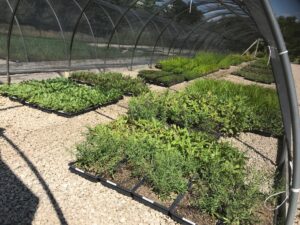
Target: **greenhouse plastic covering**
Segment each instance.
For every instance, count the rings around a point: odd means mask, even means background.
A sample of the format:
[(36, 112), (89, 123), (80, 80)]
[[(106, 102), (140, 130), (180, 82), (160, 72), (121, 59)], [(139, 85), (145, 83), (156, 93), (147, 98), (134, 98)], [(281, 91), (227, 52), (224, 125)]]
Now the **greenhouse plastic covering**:
[(134, 65), (143, 64), (151, 65), (163, 58), (173, 56), (193, 56), (200, 51), (236, 52), (241, 53), (251, 45), (257, 39), (263, 39), (269, 49), (283, 116), (285, 129), (285, 145), (289, 158), (283, 162), (289, 166), (289, 161), (293, 161), (294, 172), (289, 168), (291, 176), (291, 186), (286, 190), (289, 197), (286, 224), (292, 224), (295, 212), (295, 207), (300, 186), (298, 171), (299, 159), (299, 118), (294, 86), (288, 57), (280, 31), (269, 4), (268, 0), (137, 0), (130, 1), (119, 0), (0, 0), (0, 74), (5, 75), (28, 72), (57, 71), (98, 68), (103, 69), (114, 66), (125, 66), (131, 69)]
[[(246, 48), (260, 36), (259, 32), (254, 21), (249, 16), (247, 10), (234, 1), (209, 0), (204, 1), (200, 0), (186, 1), (175, 0), (161, 1), (138, 0), (130, 1), (72, 0), (65, 1), (59, 0), (1, 0), (1, 9), (0, 20), (1, 26), (0, 35), (0, 57), (6, 59), (9, 53), (10, 69), (11, 74), (17, 72), (59, 70), (90, 67), (101, 68), (114, 65), (118, 66), (125, 65), (131, 68), (135, 64), (153, 63), (163, 57), (178, 55), (193, 56), (198, 50), (231, 51), (240, 51)], [(10, 39), (9, 48), (7, 53), (7, 39), (8, 35)], [(1, 67), (0, 72), (6, 73), (5, 68)], [(12, 22), (12, 14), (16, 15)]]

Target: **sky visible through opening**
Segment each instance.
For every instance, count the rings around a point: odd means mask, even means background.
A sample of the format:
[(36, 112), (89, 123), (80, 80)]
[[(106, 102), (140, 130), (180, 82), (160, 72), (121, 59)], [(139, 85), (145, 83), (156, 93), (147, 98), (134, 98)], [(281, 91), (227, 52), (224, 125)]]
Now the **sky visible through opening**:
[(285, 16), (285, 17), (289, 16), (293, 16), (297, 17), (298, 20), (300, 20), (300, 0), (270, 0), (270, 2), (274, 11), (276, 16)]

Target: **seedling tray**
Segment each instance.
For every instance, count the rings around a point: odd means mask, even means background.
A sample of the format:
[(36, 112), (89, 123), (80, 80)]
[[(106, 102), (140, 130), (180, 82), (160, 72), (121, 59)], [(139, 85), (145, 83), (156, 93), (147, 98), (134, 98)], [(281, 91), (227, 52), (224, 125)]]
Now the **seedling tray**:
[(51, 113), (53, 113), (57, 115), (69, 118), (83, 114), (88, 112), (93, 111), (101, 107), (104, 107), (112, 104), (116, 104), (119, 100), (123, 99), (123, 96), (117, 99), (104, 104), (100, 104), (86, 108), (86, 109), (76, 112), (72, 113), (61, 111), (59, 111), (47, 108), (40, 106), (37, 104), (31, 103), (27, 101), (16, 96), (11, 96), (5, 93), (3, 93), (0, 95), (7, 97), (12, 101), (18, 102), (22, 104), (33, 108), (38, 109), (44, 112)]
[(143, 78), (146, 82), (150, 84), (159, 86), (168, 88), (174, 85), (185, 82), (184, 80), (180, 82), (175, 82), (169, 85), (155, 80), (144, 78)]
[[(85, 85), (93, 87), (98, 86), (96, 85), (91, 83), (76, 79), (69, 77), (69, 81), (70, 80), (79, 84)], [(133, 93), (129, 92), (128, 93), (124, 93), (125, 96), (129, 96), (130, 97), (134, 96)]]
[[(69, 169), (71, 172), (76, 174), (92, 182), (99, 182), (103, 184), (103, 185), (116, 191), (129, 197), (131, 197), (138, 202), (143, 204), (168, 216), (177, 222), (181, 224), (188, 225), (196, 225), (196, 223), (182, 216), (177, 214), (176, 208), (185, 195), (185, 193), (179, 194), (172, 203), (169, 207), (167, 207), (145, 196), (138, 193), (139, 188), (142, 186), (147, 178), (145, 177), (140, 180), (131, 188), (126, 188), (119, 184), (113, 181), (101, 176), (96, 176), (75, 166), (76, 162), (71, 162), (73, 163), (69, 163)], [(189, 186), (189, 190), (192, 185), (190, 181)]]

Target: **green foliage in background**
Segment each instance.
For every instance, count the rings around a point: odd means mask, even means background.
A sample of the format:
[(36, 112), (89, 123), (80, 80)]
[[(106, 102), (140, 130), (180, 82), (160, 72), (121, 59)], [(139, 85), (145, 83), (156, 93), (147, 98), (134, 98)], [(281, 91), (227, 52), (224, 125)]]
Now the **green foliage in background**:
[(271, 65), (267, 65), (267, 60), (266, 58), (263, 58), (259, 59), (247, 66), (242, 68), (239, 70), (231, 74), (237, 75), (249, 80), (264, 83), (269, 84), (274, 83), (274, 78), (272, 70)]
[(169, 86), (185, 81), (189, 81), (219, 70), (220, 69), (226, 69), (233, 65), (237, 65), (243, 62), (253, 59), (249, 56), (241, 56), (237, 54), (231, 54), (227, 55), (219, 53), (207, 52), (199, 52), (194, 58), (176, 57), (170, 58), (159, 62), (158, 66), (163, 71), (151, 71), (143, 70), (139, 72), (139, 76), (143, 78), (148, 82), (157, 84), (170, 87)]
[(289, 52), (289, 57), (292, 62), (300, 64), (300, 21), (295, 17), (282, 17), (282, 16), (278, 18), (278, 22), (280, 26), (286, 45)]

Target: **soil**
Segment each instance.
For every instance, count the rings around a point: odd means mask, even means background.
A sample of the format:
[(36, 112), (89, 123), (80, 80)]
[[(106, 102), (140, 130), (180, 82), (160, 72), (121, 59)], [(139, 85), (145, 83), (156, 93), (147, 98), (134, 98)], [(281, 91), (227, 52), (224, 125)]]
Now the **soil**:
[(146, 185), (143, 185), (137, 189), (136, 192), (136, 193), (145, 197), (153, 201), (166, 207), (170, 207), (175, 199), (176, 199), (177, 195), (173, 195), (175, 196), (168, 199), (163, 199), (158, 196), (153, 190), (152, 188)]
[[(266, 209), (263, 205), (255, 212), (255, 216), (258, 218), (258, 222), (259, 221), (257, 225), (273, 225), (274, 213), (270, 212), (270, 210)], [(269, 206), (270, 208), (274, 208), (274, 206)]]
[(129, 165), (127, 164), (122, 164), (118, 169), (113, 176), (107, 176), (103, 177), (117, 184), (122, 187), (127, 189), (130, 190), (140, 181), (138, 178), (132, 176), (131, 169)]
[(217, 221), (209, 215), (199, 212), (199, 209), (198, 209), (191, 205), (191, 202), (193, 198), (191, 194), (192, 193), (187, 193), (175, 209), (175, 213), (197, 224), (198, 225), (215, 225)]

